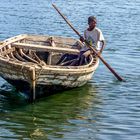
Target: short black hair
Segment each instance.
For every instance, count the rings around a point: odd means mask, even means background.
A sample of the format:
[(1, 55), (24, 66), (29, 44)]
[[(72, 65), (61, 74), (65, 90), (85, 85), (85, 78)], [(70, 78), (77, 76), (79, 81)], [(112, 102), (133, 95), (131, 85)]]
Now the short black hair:
[(88, 23), (92, 21), (98, 22), (97, 21), (95, 16), (91, 16), (89, 17), (88, 18)]

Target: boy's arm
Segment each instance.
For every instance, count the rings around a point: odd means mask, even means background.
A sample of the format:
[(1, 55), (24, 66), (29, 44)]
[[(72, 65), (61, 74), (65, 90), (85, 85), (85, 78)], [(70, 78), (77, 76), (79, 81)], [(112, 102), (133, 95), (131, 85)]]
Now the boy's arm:
[(105, 40), (100, 41), (102, 42), (102, 44), (100, 52), (101, 54), (103, 50), (104, 50), (106, 42), (105, 44)]

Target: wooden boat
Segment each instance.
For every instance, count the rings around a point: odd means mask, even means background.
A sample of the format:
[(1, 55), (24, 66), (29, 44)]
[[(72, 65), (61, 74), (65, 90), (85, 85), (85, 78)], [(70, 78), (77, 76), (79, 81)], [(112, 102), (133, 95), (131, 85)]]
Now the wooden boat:
[(75, 39), (66, 37), (51, 36), (45, 35), (47, 36), (37, 35), (29, 35), (23, 34), (5, 40), (1, 42), (0, 47), (0, 76), (6, 80), (11, 84), (21, 91), (26, 90), (30, 91), (33, 99), (37, 97), (36, 89), (45, 90), (49, 90), (52, 88), (56, 89), (61, 87), (62, 89), (68, 88), (79, 87), (83, 85), (92, 78), (93, 73), (94, 73), (98, 66), (99, 62), (98, 58), (94, 56), (95, 57), (91, 56), (87, 64), (78, 66), (72, 66), (56, 65), (57, 62), (64, 53), (74, 54), (78, 54), (80, 49), (84, 45)]

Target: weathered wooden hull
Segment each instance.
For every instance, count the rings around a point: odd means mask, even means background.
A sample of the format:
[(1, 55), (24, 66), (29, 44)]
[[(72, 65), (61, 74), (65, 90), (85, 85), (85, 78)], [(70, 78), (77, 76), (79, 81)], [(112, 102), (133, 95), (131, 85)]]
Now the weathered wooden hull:
[[(4, 42), (5, 45), (1, 45), (0, 50), (1, 55), (0, 58), (0, 76), (19, 89), (20, 91), (27, 90), (28, 90), (30, 93), (34, 86), (34, 90), (37, 89), (49, 89), (50, 91), (51, 87), (53, 90), (61, 87), (63, 89), (78, 87), (82, 86), (83, 85), (89, 81), (92, 77), (99, 64), (99, 60), (95, 57), (91, 59), (94, 59), (89, 64), (80, 66), (63, 66), (43, 64), (43, 65), (39, 63), (31, 62), (22, 62), (21, 60), (12, 58), (11, 57), (15, 52), (14, 48), (15, 49), (18, 49), (14, 46), (21, 47), (29, 47), (25, 44), (21, 43), (17, 43), (15, 42), (19, 42), (18, 37), (14, 38), (11, 42), (10, 38), (9, 40)], [(63, 46), (62, 50), (60, 47), (52, 50), (61, 53), (61, 51), (68, 51), (71, 53), (78, 53), (78, 50), (69, 49), (65, 49), (63, 45), (62, 48)], [(47, 49), (43, 46), (33, 45), (31, 43), (30, 48), (34, 49), (38, 49), (42, 51), (44, 51)], [(52, 48), (51, 47), (47, 47), (48, 51), (52, 54), (51, 52)], [(42, 36), (38, 36), (38, 37), (41, 41), (45, 39), (41, 37)], [(63, 43), (62, 42), (66, 42), (66, 38), (65, 41), (61, 38), (61, 44)], [(9, 44), (11, 45), (9, 50), (5, 48), (9, 46)], [(24, 37), (20, 36), (23, 41)], [(67, 44), (71, 41), (71, 42), (75, 40), (70, 40)], [(32, 36), (32, 42), (34, 38)], [(10, 49), (13, 49), (13, 53)]]

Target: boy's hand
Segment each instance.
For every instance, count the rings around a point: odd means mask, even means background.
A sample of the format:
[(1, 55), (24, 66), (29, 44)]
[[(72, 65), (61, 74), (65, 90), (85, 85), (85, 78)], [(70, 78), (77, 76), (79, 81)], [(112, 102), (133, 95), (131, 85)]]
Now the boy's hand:
[(80, 39), (81, 42), (84, 42), (85, 39), (81, 36)]

